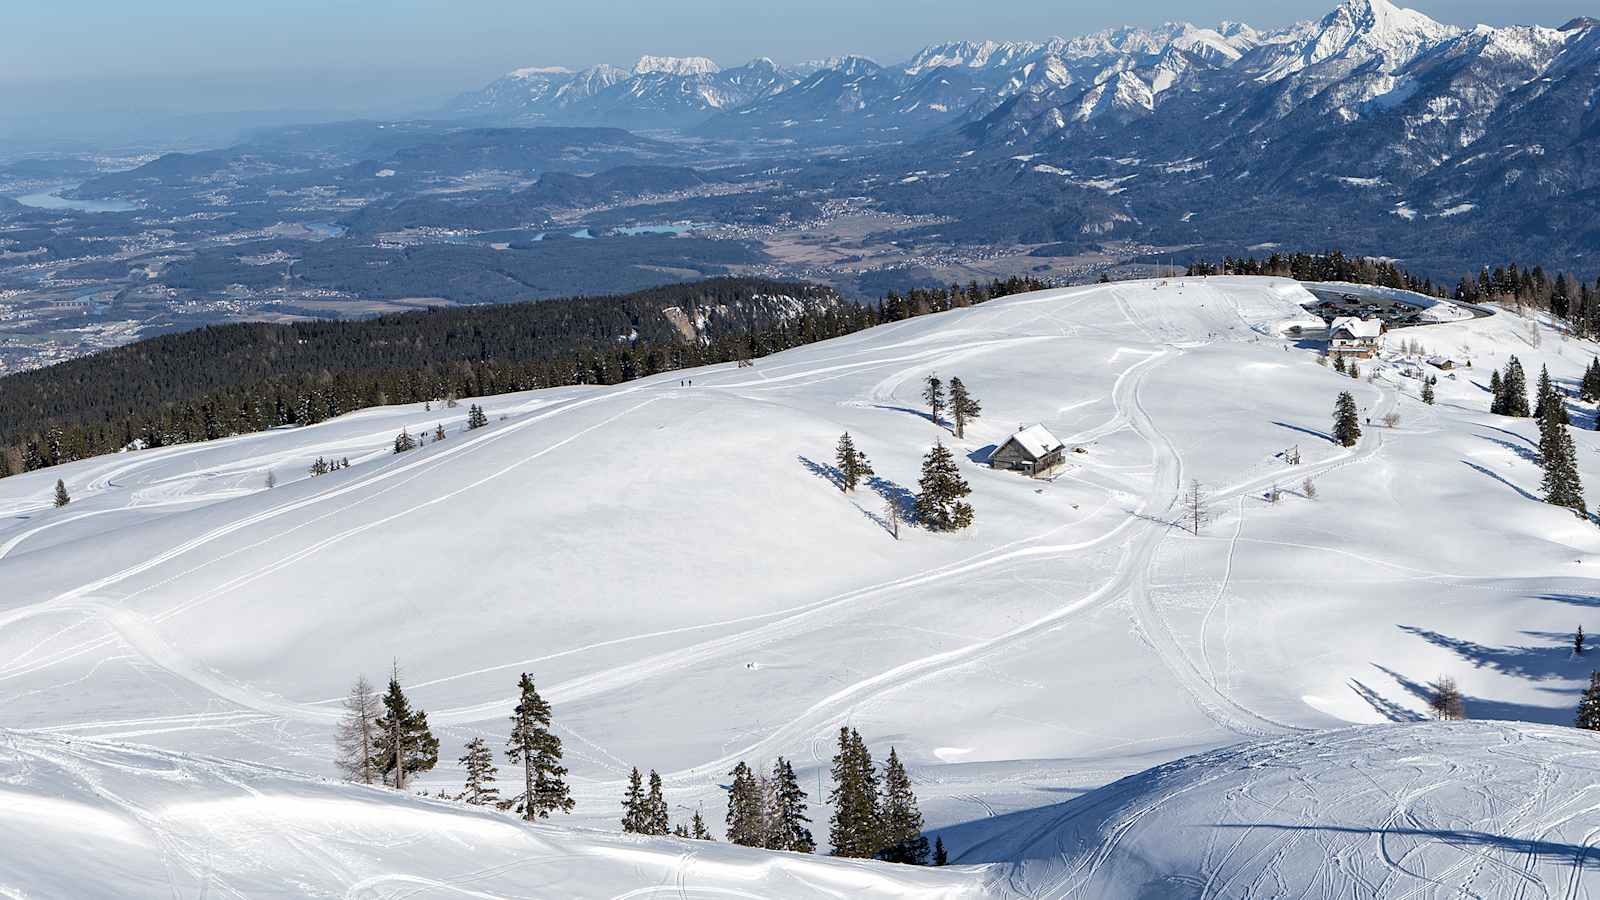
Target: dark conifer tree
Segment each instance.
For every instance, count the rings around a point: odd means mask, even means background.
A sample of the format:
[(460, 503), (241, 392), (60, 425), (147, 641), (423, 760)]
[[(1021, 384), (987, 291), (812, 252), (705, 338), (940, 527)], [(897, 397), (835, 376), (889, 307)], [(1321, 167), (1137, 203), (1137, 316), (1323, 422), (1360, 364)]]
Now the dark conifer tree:
[(644, 806), (646, 834), (662, 836), (668, 834), (670, 823), (669, 811), (664, 796), (662, 780), (657, 772), (652, 769), (649, 776), (649, 787)]
[(513, 726), (506, 752), (510, 761), (523, 767), (524, 791), (512, 800), (512, 806), (528, 821), (546, 817), (556, 811), (570, 813), (574, 805), (565, 777), (568, 769), (561, 765), (562, 751), (560, 738), (551, 731), (551, 707), (538, 693), (531, 677), (524, 672), (519, 681), (519, 700), (511, 718)]
[(1534, 418), (1543, 419), (1545, 411), (1553, 394), (1554, 388), (1548, 372), (1547, 366), (1542, 366), (1536, 389), (1536, 401), (1533, 413)]
[(624, 811), (621, 821), (621, 825), (623, 833), (647, 834), (648, 821), (643, 781), (640, 771), (635, 766), (630, 773), (628, 787), (622, 804)]
[(1580, 623), (1574, 635), (1574, 655), (1579, 656), (1583, 655), (1585, 648), (1585, 634)]
[(726, 819), (726, 835), (729, 842), (739, 846), (760, 847), (765, 845), (766, 828), (762, 794), (758, 781), (747, 764), (741, 760), (731, 772), (732, 781), (728, 788), (729, 795)]
[(1579, 517), (1586, 517), (1586, 506), (1576, 460), (1576, 450), (1571, 436), (1561, 421), (1562, 404), (1551, 395), (1545, 404), (1545, 413), (1540, 422), (1540, 461), (1544, 471), (1542, 486), (1546, 502), (1571, 509)]
[(941, 424), (941, 416), (945, 408), (945, 394), (942, 381), (935, 375), (929, 375), (925, 381), (925, 388), (922, 396), (925, 403), (929, 407), (932, 419), (935, 424)]
[(930, 450), (924, 460), (916, 504), (917, 517), (928, 529), (936, 531), (955, 531), (971, 526), (973, 518), (973, 508), (962, 500), (972, 492), (962, 477), (950, 451), (940, 443)]
[(1343, 355), (1335, 355), (1334, 370), (1342, 375), (1347, 372), (1347, 367)]
[(415, 448), (416, 445), (414, 440), (409, 434), (407, 430), (404, 429), (395, 437), (393, 453), (397, 454), (409, 451)]
[(1591, 673), (1591, 681), (1589, 687), (1584, 691), (1579, 704), (1574, 727), (1587, 730), (1600, 731), (1600, 672)]
[(1505, 394), (1503, 381), (1499, 371), (1495, 370), (1491, 375), (1490, 383), (1491, 401), (1489, 410), (1491, 414), (1504, 415), (1505, 403)]
[(62, 479), (58, 479), (54, 492), (54, 506), (58, 508), (63, 507), (69, 504), (72, 501)]
[(948, 864), (948, 857), (947, 852), (942, 840), (942, 836), (937, 836), (935, 842), (933, 858), (933, 866), (944, 866)]
[(715, 841), (714, 836), (710, 832), (699, 810), (697, 810), (694, 815), (691, 824), (690, 835), (693, 839), (711, 841)]
[(964, 429), (968, 422), (979, 417), (981, 413), (981, 406), (969, 393), (960, 378), (952, 377), (949, 387), (949, 405), (955, 428), (955, 436), (959, 439), (964, 438)]
[(881, 847), (882, 824), (879, 807), (878, 780), (869, 752), (857, 731), (841, 726), (837, 751), (832, 763), (833, 789), (828, 799), (834, 811), (830, 824), (830, 842), (833, 846), (832, 855), (849, 858), (872, 858)]
[(909, 777), (894, 748), (891, 749), (884, 771), (881, 805), (880, 859), (890, 862), (918, 865), (928, 864), (929, 847), (926, 838), (922, 833), (923, 822)]
[(771, 782), (773, 786), (772, 807), (768, 814), (769, 849), (808, 853), (815, 852), (815, 843), (808, 827), (810, 820), (807, 816), (807, 796), (801, 787), (790, 762), (779, 756), (772, 771)]
[(1512, 417), (1529, 417), (1530, 411), (1528, 404), (1526, 378), (1521, 364), (1517, 357), (1512, 356), (1506, 367), (1506, 371), (1502, 379), (1502, 387), (1505, 397), (1503, 414)]
[(375, 724), (376, 764), (385, 782), (398, 790), (404, 790), (412, 775), (431, 770), (438, 762), (438, 741), (430, 732), (425, 711), (412, 709), (399, 683), (397, 668), (392, 674), (383, 701), (384, 713)]
[(840, 473), (842, 490), (847, 493), (853, 492), (861, 481), (874, 475), (871, 465), (865, 454), (856, 449), (848, 432), (844, 432), (841, 436), (836, 447), (836, 466)]
[(486, 414), (478, 404), (471, 404), (469, 407), (469, 412), (467, 420), (467, 429), (474, 430), (485, 426), (489, 423)]
[(1337, 400), (1334, 419), (1333, 434), (1335, 441), (1345, 447), (1353, 447), (1358, 443), (1361, 433), (1358, 410), (1353, 396), (1348, 392), (1341, 392)]
[(495, 785), (497, 769), (493, 762), (493, 752), (483, 738), (475, 737), (465, 745), (465, 755), (459, 760), (465, 771), (465, 788), (458, 798), (470, 805), (497, 805), (500, 801), (498, 789)]
[(1432, 380), (1424, 382), (1421, 393), (1421, 401), (1428, 405), (1434, 405), (1435, 401), (1435, 395)]

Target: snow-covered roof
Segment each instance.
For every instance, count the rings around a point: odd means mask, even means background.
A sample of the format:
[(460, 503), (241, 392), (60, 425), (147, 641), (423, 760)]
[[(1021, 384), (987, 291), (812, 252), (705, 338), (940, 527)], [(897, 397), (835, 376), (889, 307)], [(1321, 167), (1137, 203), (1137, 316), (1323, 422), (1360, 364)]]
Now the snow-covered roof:
[(1333, 320), (1330, 326), (1330, 335), (1336, 335), (1341, 331), (1346, 331), (1351, 338), (1375, 338), (1381, 335), (1382, 329), (1382, 322), (1377, 319), (1363, 319), (1356, 317), (1341, 317)]
[(1063, 443), (1041, 424), (1036, 424), (1018, 431), (1009, 438), (1007, 442), (1015, 441), (1028, 453), (1036, 459), (1063, 447)]

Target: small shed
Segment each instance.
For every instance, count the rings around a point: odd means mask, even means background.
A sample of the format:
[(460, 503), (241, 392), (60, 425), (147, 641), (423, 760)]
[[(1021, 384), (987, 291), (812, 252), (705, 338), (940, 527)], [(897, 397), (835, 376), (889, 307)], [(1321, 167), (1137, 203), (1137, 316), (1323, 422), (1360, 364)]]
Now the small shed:
[(1041, 424), (1035, 424), (1021, 429), (1012, 435), (990, 455), (990, 468), (1022, 472), (1035, 478), (1061, 465), (1064, 459), (1065, 445)]

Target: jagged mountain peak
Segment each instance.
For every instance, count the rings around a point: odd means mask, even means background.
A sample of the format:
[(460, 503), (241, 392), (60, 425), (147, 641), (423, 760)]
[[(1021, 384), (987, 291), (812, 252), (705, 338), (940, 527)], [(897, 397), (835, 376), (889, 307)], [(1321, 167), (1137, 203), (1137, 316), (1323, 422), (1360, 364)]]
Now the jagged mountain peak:
[(1460, 33), (1461, 29), (1440, 23), (1417, 11), (1396, 6), (1386, 0), (1347, 0), (1318, 21), (1303, 24), (1292, 30), (1286, 41), (1261, 48), (1266, 55), (1260, 80), (1275, 81), (1336, 59), (1353, 67), (1377, 60), (1385, 71), (1394, 72), (1425, 50)]
[(715, 74), (722, 70), (715, 62), (705, 57), (678, 57), (645, 55), (640, 58), (632, 70), (634, 75), (661, 74), (680, 76), (690, 76)]

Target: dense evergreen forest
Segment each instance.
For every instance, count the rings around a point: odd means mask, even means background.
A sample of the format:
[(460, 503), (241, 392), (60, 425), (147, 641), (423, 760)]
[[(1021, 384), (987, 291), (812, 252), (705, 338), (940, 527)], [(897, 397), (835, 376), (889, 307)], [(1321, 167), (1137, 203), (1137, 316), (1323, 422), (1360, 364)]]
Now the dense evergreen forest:
[(153, 338), (65, 363), (0, 379), (0, 477), (131, 447), (170, 445), (317, 421), (374, 405), (496, 394), (572, 384), (612, 384), (660, 372), (748, 359), (894, 321), (1047, 286), (1027, 278), (889, 294), (876, 304), (851, 304), (824, 286), (726, 277), (693, 284), (668, 285), (625, 295), (421, 311), (354, 321), (232, 324)]

